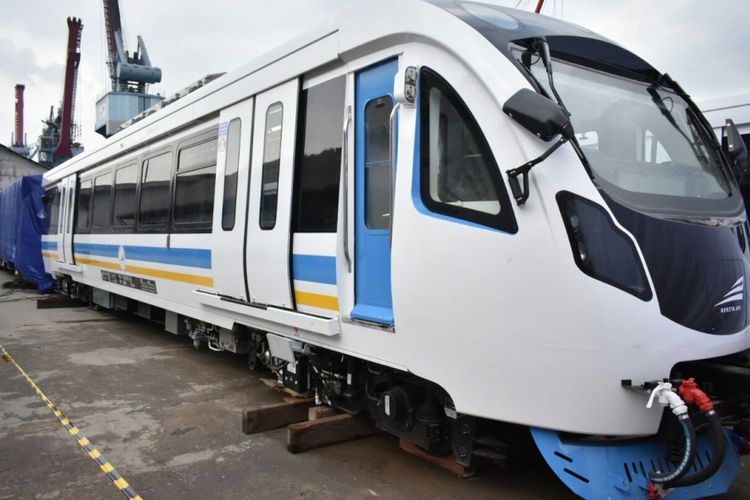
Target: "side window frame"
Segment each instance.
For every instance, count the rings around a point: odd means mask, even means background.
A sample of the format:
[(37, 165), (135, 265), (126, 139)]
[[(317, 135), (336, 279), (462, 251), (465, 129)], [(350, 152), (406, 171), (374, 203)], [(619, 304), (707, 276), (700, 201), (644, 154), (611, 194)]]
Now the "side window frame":
[[(132, 161), (119, 165), (113, 169), (112, 196), (112, 212), (110, 225), (113, 232), (134, 232), (136, 229), (140, 203), (139, 202), (140, 183), (142, 174), (142, 163), (137, 160), (134, 162)], [(117, 175), (120, 171), (134, 166), (136, 170), (136, 179), (133, 204), (134, 215), (132, 224), (116, 224), (114, 218), (115, 218), (117, 183)]]
[[(91, 218), (90, 233), (97, 234), (105, 234), (111, 232), (111, 223), (113, 208), (113, 198), (114, 172), (110, 167), (93, 173), (91, 177), (93, 181), (92, 187)], [(110, 175), (109, 194), (109, 202), (108, 213), (106, 217), (107, 225), (98, 225), (94, 224), (95, 218), (94, 213), (94, 209), (96, 198), (96, 180), (106, 175)]]
[[(417, 189), (419, 200), (428, 212), (460, 221), (510, 233), (517, 233), (518, 227), (514, 212), (499, 166), (482, 130), (466, 104), (455, 89), (443, 78), (438, 73), (427, 67), (421, 67), (418, 86), (419, 118), (418, 149), (419, 157)], [(500, 206), (499, 214), (492, 214), (433, 200), (430, 193), (429, 134), (429, 92), (430, 88), (438, 88), (451, 103), (472, 135), (481, 154), (489, 168), (489, 175)]]
[(169, 186), (168, 200), (172, 199), (174, 188), (174, 179), (176, 167), (176, 161), (174, 152), (174, 148), (170, 145), (159, 149), (156, 151), (142, 156), (138, 159), (139, 169), (139, 177), (137, 189), (136, 214), (135, 231), (139, 233), (166, 233), (169, 231), (172, 211), (171, 201), (168, 201), (167, 212), (167, 217), (165, 222), (155, 223), (144, 223), (141, 219), (141, 206), (143, 191), (143, 176), (146, 171), (145, 166), (148, 161), (152, 159), (167, 153), (170, 155)]
[(185, 140), (179, 143), (173, 156), (173, 167), (172, 182), (170, 200), (170, 231), (177, 233), (210, 233), (213, 229), (213, 217), (204, 222), (177, 222), (175, 219), (177, 196), (177, 178), (180, 174), (204, 168), (214, 165), (214, 185), (212, 196), (216, 197), (216, 153), (213, 158), (213, 163), (203, 163), (191, 166), (181, 172), (179, 163), (180, 159), (180, 153), (184, 150), (194, 146), (212, 141), (216, 143), (218, 149), (218, 128), (212, 130), (200, 133)]
[[(239, 160), (241, 155), (242, 133), (242, 122), (241, 118), (237, 117), (229, 121), (227, 132), (227, 140), (221, 206), (221, 229), (228, 232), (234, 229), (236, 221), (237, 203), (237, 199), (239, 184), (239, 175), (240, 167)], [(233, 194), (231, 198), (231, 207), (227, 196), (227, 190), (231, 185), (230, 179), (228, 173), (231, 166), (234, 177)], [(236, 126), (237, 136), (232, 136)], [(235, 153), (233, 157), (229, 153)]]
[[(297, 126), (294, 168), (291, 220), (292, 233), (336, 233), (340, 214), (339, 199), (341, 176), (341, 156), (343, 149), (343, 135), (341, 126), (346, 110), (346, 75), (338, 75), (311, 86), (300, 88), (297, 110)], [(316, 143), (308, 135), (309, 126), (330, 128), (335, 140), (326, 142), (326, 146), (322, 151), (310, 154), (308, 145)], [(329, 193), (309, 190), (310, 179), (315, 178), (314, 186), (320, 188), (321, 175), (329, 175), (328, 169), (335, 169), (335, 175), (326, 178), (325, 185), (331, 189)], [(331, 100), (323, 99), (316, 93), (322, 90), (328, 92), (341, 91), (334, 111)], [(327, 116), (315, 115), (314, 110), (321, 108), (323, 102), (333, 118), (330, 124), (326, 122)], [(335, 161), (322, 163), (322, 155), (331, 155)], [(312, 159), (317, 157), (318, 163), (313, 163)]]
[[(87, 234), (91, 232), (92, 222), (92, 208), (93, 200), (94, 178), (91, 176), (78, 177), (76, 188), (76, 193), (74, 225), (74, 234)], [(90, 182), (88, 206), (86, 214), (87, 218), (85, 226), (79, 228), (81, 202), (81, 185), (86, 182)]]
[[(284, 105), (282, 101), (277, 101), (270, 104), (266, 109), (264, 124), (262, 159), (261, 179), (259, 203), (259, 214), (258, 223), (261, 230), (273, 230), (276, 226), (278, 211), (278, 182), (280, 177), (281, 161), (281, 145), (284, 132)], [(266, 154), (269, 148), (268, 139), (268, 127), (270, 112), (275, 106), (280, 107), (279, 112), (281, 113), (278, 143), (278, 159), (276, 160), (279, 164), (276, 173), (276, 198), (272, 207), (273, 211), (273, 225), (264, 224), (264, 215), (266, 209), (264, 203), (264, 193), (267, 167), (272, 161), (266, 161)]]
[(59, 219), (61, 200), (61, 188), (59, 184), (57, 184), (45, 190), (45, 196), (49, 197), (49, 203), (46, 204), (49, 218), (49, 223), (46, 229), (46, 235), (57, 235), (59, 231)]

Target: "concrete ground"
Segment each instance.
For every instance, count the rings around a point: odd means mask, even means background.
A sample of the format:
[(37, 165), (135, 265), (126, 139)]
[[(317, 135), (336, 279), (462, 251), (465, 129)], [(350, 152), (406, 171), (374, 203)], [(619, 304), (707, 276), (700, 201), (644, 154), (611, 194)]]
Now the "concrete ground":
[[(571, 494), (542, 462), (505, 470), (490, 470), (471, 480), (460, 480), (442, 469), (400, 451), (395, 437), (382, 435), (295, 455), (285, 449), (285, 429), (248, 436), (241, 433), (240, 410), (278, 402), (282, 399), (245, 368), (243, 357), (194, 349), (187, 339), (166, 334), (157, 326), (131, 316), (79, 308), (37, 310), (34, 293), (19, 291), (0, 298), (0, 342), (43, 390), (144, 499), (211, 498), (307, 499), (406, 498), (412, 499), (571, 498)], [(0, 362), (0, 499), (47, 499), (60, 498), (99, 499), (123, 497), (92, 459), (88, 458), (12, 365)], [(726, 499), (750, 498), (750, 479), (745, 472)], [(0, 272), (0, 282), (9, 281), (10, 275)]]

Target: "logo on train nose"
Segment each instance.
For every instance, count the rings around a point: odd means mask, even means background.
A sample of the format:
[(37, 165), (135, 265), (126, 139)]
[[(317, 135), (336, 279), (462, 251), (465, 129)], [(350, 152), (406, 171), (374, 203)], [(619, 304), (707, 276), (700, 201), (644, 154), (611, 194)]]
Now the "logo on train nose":
[[(742, 309), (742, 303), (744, 300), (744, 294), (745, 288), (743, 275), (736, 280), (736, 281), (731, 288), (714, 307), (718, 307), (722, 306), (720, 310), (721, 314), (739, 311)], [(734, 305), (729, 305), (733, 303), (738, 303)]]

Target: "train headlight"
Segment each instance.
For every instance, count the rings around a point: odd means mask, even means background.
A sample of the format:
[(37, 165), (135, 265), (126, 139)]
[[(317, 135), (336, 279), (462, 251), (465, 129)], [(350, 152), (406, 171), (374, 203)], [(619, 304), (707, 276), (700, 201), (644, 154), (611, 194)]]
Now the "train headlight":
[(564, 191), (557, 194), (557, 200), (570, 242), (575, 263), (587, 275), (623, 290), (645, 301), (651, 300), (652, 294), (640, 258), (632, 241), (625, 233), (616, 226), (604, 208), (591, 201)]

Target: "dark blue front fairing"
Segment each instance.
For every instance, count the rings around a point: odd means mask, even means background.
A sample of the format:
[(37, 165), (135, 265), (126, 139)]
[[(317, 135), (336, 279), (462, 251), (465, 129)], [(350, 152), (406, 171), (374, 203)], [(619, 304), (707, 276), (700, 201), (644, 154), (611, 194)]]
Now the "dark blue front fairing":
[(652, 279), (661, 312), (664, 316), (688, 328), (711, 334), (730, 334), (740, 332), (748, 323), (748, 299), (745, 285), (750, 275), (750, 269), (745, 230), (742, 224), (727, 226), (713, 226), (658, 218), (641, 213), (614, 201), (605, 195), (605, 199), (616, 218), (637, 240)]

